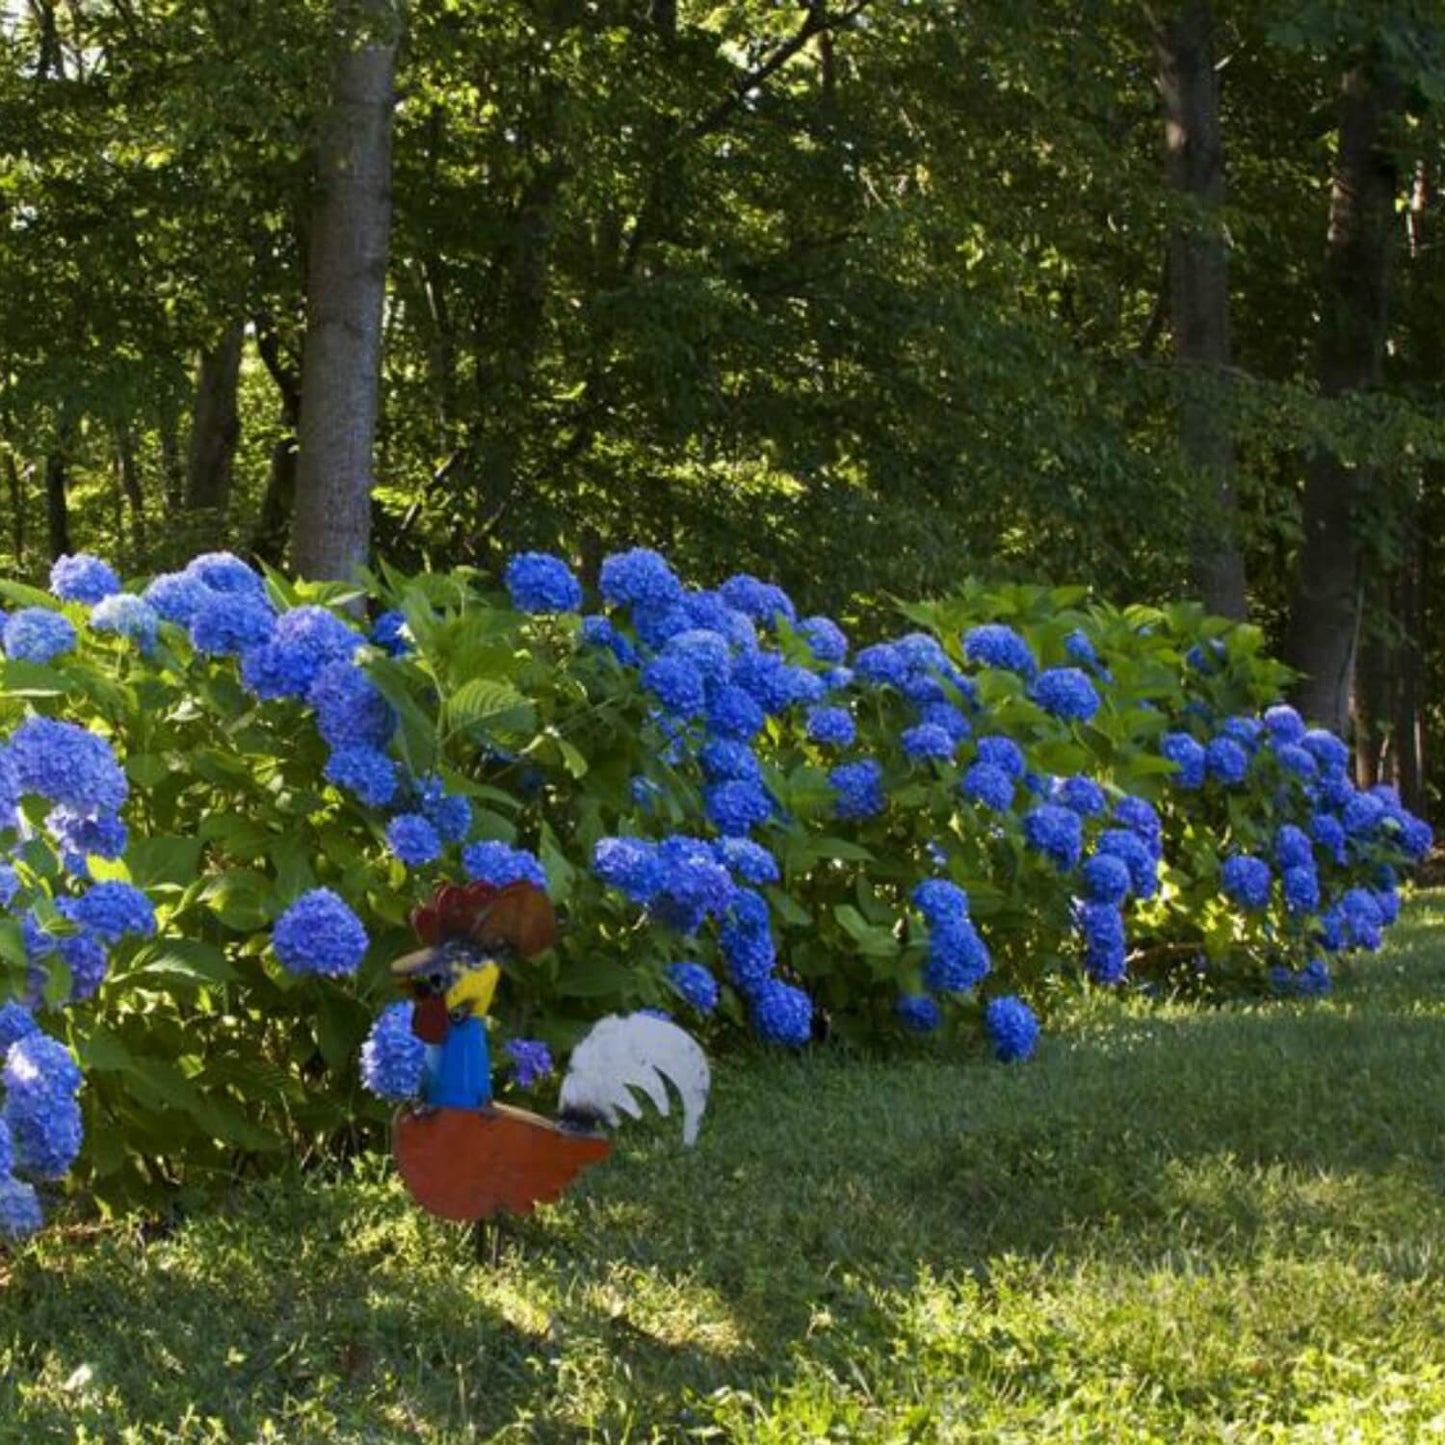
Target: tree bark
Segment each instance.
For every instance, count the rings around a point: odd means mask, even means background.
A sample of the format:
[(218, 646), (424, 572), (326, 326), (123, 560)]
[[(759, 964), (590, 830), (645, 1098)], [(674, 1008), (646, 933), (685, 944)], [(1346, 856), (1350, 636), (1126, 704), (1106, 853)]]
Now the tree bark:
[(148, 560), (148, 539), (143, 490), (132, 437), (128, 427), (123, 424), (116, 426), (115, 433), (119, 478), (131, 516), (132, 532), (139, 561), (143, 564)]
[[(1389, 124), (1400, 102), (1400, 85), (1393, 75), (1358, 66), (1345, 75), (1342, 85), (1338, 149), (1332, 187), (1318, 357), (1318, 381), (1322, 396), (1337, 397), (1378, 384), (1381, 372), (1398, 173), (1388, 142)], [(1307, 716), (1340, 732), (1347, 730), (1362, 604), (1362, 562), (1354, 527), (1356, 499), (1370, 476), (1331, 453), (1319, 451), (1308, 462), (1303, 503), (1303, 543), (1294, 593), (1287, 660), (1305, 676), (1297, 691), (1297, 703)]]
[(237, 322), (228, 328), (214, 346), (203, 352), (198, 365), (185, 492), (185, 506), (188, 511), (207, 510), (222, 515), (229, 509), (233, 461), (241, 430), (238, 395), (245, 326)]
[(1187, 0), (1171, 17), (1154, 19), (1160, 90), (1164, 102), (1167, 174), (1184, 214), (1173, 229), (1168, 254), (1169, 303), (1176, 357), (1184, 372), (1179, 421), (1181, 446), (1188, 466), (1201, 478), (1204, 501), (1192, 546), (1194, 583), (1210, 611), (1240, 620), (1246, 616), (1246, 575), (1239, 542), (1234, 445), (1221, 390), (1230, 360), (1230, 325), (1227, 246), (1221, 217), (1226, 191), (1220, 115), (1220, 88), (1214, 53), (1214, 16), (1210, 0)]
[(331, 98), (318, 147), (318, 193), (311, 224), (307, 293), (307, 321), (302, 370), (305, 404), (301, 418), (291, 554), (297, 572), (310, 578), (347, 579), (365, 561), (369, 549), (373, 451), (379, 402), (382, 324), (390, 225), (392, 120), (400, 15), (392, 0), (337, 0), (337, 16), (346, 38), (334, 64)]
[(52, 560), (72, 552), (70, 533), (67, 490), (68, 484), (68, 463), (65, 453), (58, 446), (46, 456), (45, 467), (49, 552)]
[(12, 543), (16, 570), (23, 572), (25, 567), (26, 539), (25, 513), (26, 509), (25, 480), (13, 452), (7, 446), (4, 450), (6, 480), (12, 515)]

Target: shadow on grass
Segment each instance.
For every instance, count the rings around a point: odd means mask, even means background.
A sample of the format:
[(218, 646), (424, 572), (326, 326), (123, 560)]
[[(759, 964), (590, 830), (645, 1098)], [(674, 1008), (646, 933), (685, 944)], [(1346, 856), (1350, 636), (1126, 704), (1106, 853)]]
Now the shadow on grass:
[(417, 1215), (388, 1177), (294, 1181), (248, 1190), (234, 1214), (202, 1218), (148, 1249), (109, 1233), (79, 1253), (52, 1239), (19, 1258), (0, 1298), (0, 1420), (24, 1421), (22, 1439), (71, 1438), (80, 1424), (109, 1439), (125, 1424), (169, 1430), (163, 1439), (255, 1439), (268, 1418), (291, 1440), (488, 1438), (553, 1439), (590, 1427), (605, 1435), (677, 1438), (716, 1391), (785, 1389), (804, 1369), (856, 1374), (862, 1360), (897, 1356), (900, 1313), (928, 1279), (954, 1279), (977, 1291), (1017, 1266), (1167, 1271), (1183, 1260), (1248, 1272), (1262, 1259), (1307, 1260), (1325, 1251), (1406, 1282), (1437, 1274), (1433, 1242), (1445, 1238), (1445, 1012), (1434, 1005), (1445, 971), (1429, 930), (1414, 926), (1391, 957), (1359, 971), (1326, 1006), (1139, 1013), (1112, 1003), (1022, 1067), (922, 1058), (871, 1064), (830, 1057), (726, 1061), (701, 1147), (682, 1153), (670, 1126), (627, 1131), (617, 1158), (564, 1204), (516, 1225), (497, 1268), (476, 1262), (465, 1234)]

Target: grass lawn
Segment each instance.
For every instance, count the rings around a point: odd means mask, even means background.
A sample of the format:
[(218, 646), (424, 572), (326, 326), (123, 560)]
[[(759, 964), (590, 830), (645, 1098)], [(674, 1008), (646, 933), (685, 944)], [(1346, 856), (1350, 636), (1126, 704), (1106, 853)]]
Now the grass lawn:
[(1425, 895), (1414, 904), (1385, 956), (1346, 969), (1329, 1001), (1204, 1012), (1093, 1000), (1021, 1067), (922, 1058), (859, 1065), (834, 1058), (724, 1060), (703, 1141), (691, 1155), (676, 1149), (674, 1128), (628, 1130), (621, 1153), (569, 1201), (518, 1227), (496, 1267), (475, 1263), (465, 1234), (417, 1215), (379, 1164), (343, 1181), (272, 1184), (148, 1246), (127, 1229), (46, 1238), (0, 1267), (0, 1439), (121, 1441), (666, 1440), (1420, 1440), (1445, 1436), (1445, 894)]

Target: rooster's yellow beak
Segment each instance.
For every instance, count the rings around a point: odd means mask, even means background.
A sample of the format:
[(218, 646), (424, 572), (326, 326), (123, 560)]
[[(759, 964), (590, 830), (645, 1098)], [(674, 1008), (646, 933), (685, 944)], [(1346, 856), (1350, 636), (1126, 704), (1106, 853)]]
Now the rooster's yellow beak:
[(472, 1013), (478, 1018), (487, 1016), (500, 976), (500, 971), (496, 963), (488, 963), (482, 967), (471, 970), (447, 991), (446, 998), (447, 1009), (452, 1011), (469, 1005)]

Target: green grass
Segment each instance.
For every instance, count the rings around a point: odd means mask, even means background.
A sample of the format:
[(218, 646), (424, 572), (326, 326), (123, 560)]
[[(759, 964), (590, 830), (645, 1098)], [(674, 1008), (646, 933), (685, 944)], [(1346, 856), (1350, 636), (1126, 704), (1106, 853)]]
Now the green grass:
[(1417, 901), (1386, 956), (1349, 968), (1326, 1003), (1199, 1011), (1088, 1001), (1029, 1065), (919, 1059), (861, 1064), (828, 1057), (724, 1061), (702, 1144), (684, 1154), (670, 1129), (631, 1129), (620, 1153), (567, 1202), (517, 1227), (496, 1268), (475, 1261), (464, 1233), (417, 1215), (379, 1164), (339, 1183), (314, 1178), (258, 1188), (167, 1238), (144, 1242), (133, 1227), (46, 1238), (14, 1258), (0, 1294), (0, 1439), (128, 1441), (663, 1440), (1421, 1440), (1445, 1433), (1445, 894)]

